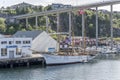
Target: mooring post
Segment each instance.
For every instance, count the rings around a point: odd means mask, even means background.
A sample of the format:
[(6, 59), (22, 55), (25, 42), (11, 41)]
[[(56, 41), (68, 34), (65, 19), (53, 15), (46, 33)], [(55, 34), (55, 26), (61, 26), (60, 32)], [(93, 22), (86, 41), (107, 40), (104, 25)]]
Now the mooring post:
[(42, 66), (44, 67), (45, 66), (44, 61), (43, 59), (42, 61)]
[(29, 61), (28, 63), (27, 61), (27, 67), (31, 66), (30, 65)]
[(10, 67), (11, 68), (13, 68), (13, 64), (11, 62)]

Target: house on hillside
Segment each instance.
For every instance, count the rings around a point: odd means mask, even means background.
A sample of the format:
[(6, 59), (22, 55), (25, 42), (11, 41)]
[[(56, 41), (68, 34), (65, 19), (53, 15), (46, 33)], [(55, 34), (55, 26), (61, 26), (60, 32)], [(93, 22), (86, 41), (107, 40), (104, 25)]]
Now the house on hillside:
[(9, 38), (1, 37), (0, 40), (0, 59), (12, 59), (21, 57), (25, 56), (23, 57), (27, 56), (31, 56), (32, 52), (30, 49), (31, 47), (32, 38), (15, 38), (11, 37)]
[(53, 52), (57, 50), (57, 41), (55, 40), (50, 36), (49, 37), (49, 33), (48, 35), (45, 31), (41, 31), (35, 30), (33, 31), (19, 31), (14, 34), (13, 37), (27, 37), (32, 38), (32, 43), (31, 50), (38, 52)]
[(61, 4), (57, 3), (59, 4), (53, 3), (51, 6), (53, 10), (60, 9), (69, 8), (73, 7), (71, 5), (67, 5)]
[(24, 3), (18, 3), (20, 4), (13, 5), (9, 7), (10, 9), (14, 10), (18, 8), (22, 8), (31, 7), (36, 7), (33, 5), (28, 3), (22, 2)]

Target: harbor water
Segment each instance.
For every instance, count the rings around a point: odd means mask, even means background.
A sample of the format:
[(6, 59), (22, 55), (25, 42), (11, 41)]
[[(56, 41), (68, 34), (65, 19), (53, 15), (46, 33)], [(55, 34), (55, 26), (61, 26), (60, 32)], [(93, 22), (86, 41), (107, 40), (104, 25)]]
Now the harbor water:
[(120, 56), (115, 54), (111, 55), (104, 55), (100, 56), (96, 59), (95, 59), (89, 63), (81, 63), (75, 64), (63, 65), (55, 66), (51, 66), (44, 68), (37, 66), (38, 67), (34, 66), (29, 68), (21, 68), (5, 69), (0, 69), (0, 80), (120, 80)]

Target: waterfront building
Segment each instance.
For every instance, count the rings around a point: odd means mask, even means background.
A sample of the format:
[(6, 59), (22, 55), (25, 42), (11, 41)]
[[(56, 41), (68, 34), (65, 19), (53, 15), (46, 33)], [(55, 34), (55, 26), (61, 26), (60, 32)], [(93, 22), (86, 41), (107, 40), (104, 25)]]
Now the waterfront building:
[(31, 50), (38, 52), (51, 52), (52, 50), (52, 52), (57, 50), (57, 41), (55, 40), (48, 34), (44, 31), (35, 30), (33, 31), (19, 31), (14, 34), (13, 37), (26, 37), (24, 38), (28, 37), (32, 38), (32, 41)]
[(18, 58), (25, 56), (30, 56), (32, 53), (31, 49), (30, 51), (32, 39), (30, 38), (21, 38), (11, 37), (9, 38), (0, 38), (0, 59), (7, 59), (5, 58), (9, 59)]

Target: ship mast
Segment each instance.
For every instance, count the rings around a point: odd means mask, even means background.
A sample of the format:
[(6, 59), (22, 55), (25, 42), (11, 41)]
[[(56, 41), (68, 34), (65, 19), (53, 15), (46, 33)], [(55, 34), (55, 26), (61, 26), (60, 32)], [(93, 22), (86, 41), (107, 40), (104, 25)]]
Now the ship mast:
[[(82, 13), (82, 48), (84, 49), (83, 53), (85, 53), (85, 15), (84, 15), (84, 12)], [(84, 11), (84, 10), (83, 10)]]
[[(60, 35), (59, 34), (55, 34), (57, 35), (57, 51), (59, 55), (59, 52), (60, 48), (59, 43), (60, 43), (59, 38)], [(59, 21), (59, 13), (57, 13), (57, 33), (59, 33), (60, 24)]]

